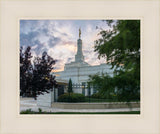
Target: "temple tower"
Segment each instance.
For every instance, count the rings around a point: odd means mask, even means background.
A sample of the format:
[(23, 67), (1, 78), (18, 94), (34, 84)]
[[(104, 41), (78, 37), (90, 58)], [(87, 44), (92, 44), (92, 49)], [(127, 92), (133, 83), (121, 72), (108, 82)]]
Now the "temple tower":
[(75, 56), (75, 62), (84, 62), (84, 58), (82, 50), (82, 46), (81, 33), (81, 29), (79, 29), (79, 39), (77, 41), (77, 54)]

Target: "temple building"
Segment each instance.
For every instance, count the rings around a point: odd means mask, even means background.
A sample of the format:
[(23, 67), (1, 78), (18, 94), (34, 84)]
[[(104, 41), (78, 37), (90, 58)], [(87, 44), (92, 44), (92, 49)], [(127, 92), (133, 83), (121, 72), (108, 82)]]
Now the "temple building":
[(87, 83), (89, 79), (89, 75), (99, 74), (100, 75), (103, 73), (107, 73), (111, 76), (113, 76), (113, 70), (112, 70), (110, 65), (106, 64), (102, 64), (94, 66), (89, 65), (86, 61), (85, 63), (85, 58), (83, 54), (82, 47), (81, 31), (79, 28), (79, 38), (77, 41), (77, 52), (75, 56), (75, 61), (64, 65), (64, 71), (53, 73), (53, 75), (56, 75), (56, 80), (58, 83), (58, 88), (54, 88), (52, 92), (48, 93), (44, 93), (44, 95), (39, 95), (37, 99), (37, 105), (40, 106), (47, 106), (51, 107), (52, 103), (57, 102), (59, 96), (64, 93), (67, 92), (68, 88), (67, 88), (69, 80), (70, 78), (72, 81), (72, 89), (74, 93), (78, 93), (83, 94), (86, 96), (91, 96), (92, 94), (97, 92), (96, 88), (92, 86), (91, 85), (89, 89), (87, 86)]
[[(73, 91), (76, 93), (83, 93), (84, 95), (88, 95), (87, 91), (83, 90), (82, 86), (83, 87), (87, 85), (88, 78), (89, 80), (89, 75), (100, 74), (104, 73), (108, 73), (111, 76), (113, 76), (113, 70), (112, 70), (110, 65), (103, 63), (105, 64), (96, 65), (94, 66), (90, 65), (86, 62), (85, 61), (85, 57), (84, 57), (82, 49), (83, 45), (81, 37), (81, 31), (79, 28), (79, 39), (77, 41), (77, 52), (75, 56), (75, 61), (71, 62), (72, 63), (65, 64), (64, 69), (64, 71), (58, 72), (56, 72), (56, 79), (59, 81), (69, 81), (69, 79), (71, 79), (73, 84)], [(92, 94), (96, 91), (92, 90), (91, 93)]]

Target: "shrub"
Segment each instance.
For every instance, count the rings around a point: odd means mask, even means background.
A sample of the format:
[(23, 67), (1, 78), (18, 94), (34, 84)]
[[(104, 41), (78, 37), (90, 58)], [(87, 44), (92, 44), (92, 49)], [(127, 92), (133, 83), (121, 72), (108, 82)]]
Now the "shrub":
[(97, 93), (92, 94), (91, 98), (92, 96), (92, 98), (101, 99), (113, 99), (113, 95), (111, 95), (111, 93), (104, 92), (102, 93), (99, 92)]
[(100, 98), (101, 97), (99, 93), (94, 93), (94, 95), (93, 93), (91, 97), (94, 98)]
[(40, 108), (38, 108), (39, 113), (42, 113), (42, 109)]
[(92, 98), (101, 99), (109, 99), (108, 95), (106, 94), (108, 93), (98, 93), (100, 92), (92, 94), (91, 98), (92, 96)]
[(26, 109), (28, 110), (21, 111), (20, 114), (29, 114), (33, 112), (31, 109)]
[(66, 93), (64, 94), (59, 96), (58, 98), (58, 102), (85, 102), (85, 96), (83, 94), (73, 93)]

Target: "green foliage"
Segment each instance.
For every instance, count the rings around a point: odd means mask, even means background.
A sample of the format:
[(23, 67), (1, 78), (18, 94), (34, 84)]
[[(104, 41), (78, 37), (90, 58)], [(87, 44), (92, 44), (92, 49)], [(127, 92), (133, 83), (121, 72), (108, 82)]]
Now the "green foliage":
[(31, 114), (33, 111), (30, 109), (26, 109), (28, 110), (21, 111), (21, 114)]
[(38, 108), (38, 112), (41, 113), (42, 113), (42, 109), (40, 108)]
[[(114, 70), (114, 77), (108, 77), (107, 73), (103, 76), (92, 76), (90, 81), (99, 86), (99, 91), (104, 93), (111, 94), (116, 94), (119, 101), (124, 100), (129, 101), (134, 99), (136, 100), (140, 99), (140, 20), (110, 20), (105, 22), (110, 26), (110, 30), (106, 31), (107, 30), (103, 30), (98, 34), (102, 37), (95, 41), (95, 51), (98, 52), (99, 56), (97, 57), (102, 58), (102, 57), (106, 59), (107, 64), (110, 64)], [(116, 89), (117, 90), (115, 93), (112, 91)]]
[(85, 96), (83, 94), (73, 93), (66, 93), (64, 94), (59, 96), (58, 98), (58, 102), (85, 102)]
[(106, 57), (106, 61), (112, 65), (112, 67), (116, 67), (118, 68), (120, 67), (124, 69), (129, 69), (133, 67), (134, 67), (137, 69), (139, 69), (140, 61), (140, 20), (120, 20), (116, 21), (112, 20), (114, 21), (107, 21), (107, 23), (111, 25), (112, 30), (106, 31), (107, 30), (103, 30), (99, 33), (101, 36), (101, 38), (95, 41), (95, 52), (96, 50), (99, 54), (99, 58), (102, 57)]
[(99, 98), (107, 98), (107, 99), (111, 98), (113, 93), (114, 93), (115, 85), (114, 87), (114, 82), (111, 77), (107, 74), (103, 74), (103, 72), (101, 75), (95, 74), (97, 75), (88, 76), (90, 77), (89, 82), (90, 84), (91, 82), (92, 86), (98, 90), (98, 93), (95, 95), (99, 95), (97, 97), (99, 96)]
[(116, 76), (112, 79), (115, 81), (117, 90), (117, 99), (120, 100), (126, 100), (128, 102), (131, 100), (140, 100), (140, 80), (135, 78), (135, 74), (134, 70), (128, 72), (124, 71), (120, 71), (118, 75), (114, 75)]
[(68, 87), (68, 93), (72, 93), (73, 92), (72, 87), (72, 81), (70, 77)]
[(90, 96), (93, 98), (101, 98), (101, 97), (100, 93), (95, 93)]
[(31, 109), (29, 110), (21, 111), (20, 114), (140, 114), (140, 111), (136, 111), (122, 112), (48, 112), (44, 111), (42, 112), (38, 112), (32, 111)]
[(108, 99), (106, 100), (111, 99), (111, 95), (112, 96), (109, 92), (110, 96), (108, 98), (108, 94), (106, 94), (108, 93), (104, 94), (100, 92), (99, 92), (92, 94), (92, 96), (90, 97), (94, 98), (99, 99)]

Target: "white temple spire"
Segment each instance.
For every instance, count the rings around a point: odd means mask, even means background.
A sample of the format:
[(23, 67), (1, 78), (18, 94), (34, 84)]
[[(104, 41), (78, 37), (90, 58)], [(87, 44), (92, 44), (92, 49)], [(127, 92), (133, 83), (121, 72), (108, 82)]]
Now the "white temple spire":
[(81, 37), (81, 30), (79, 27), (79, 39), (77, 41), (77, 54), (75, 56), (75, 62), (84, 62), (84, 58), (82, 50), (82, 40), (80, 39)]

